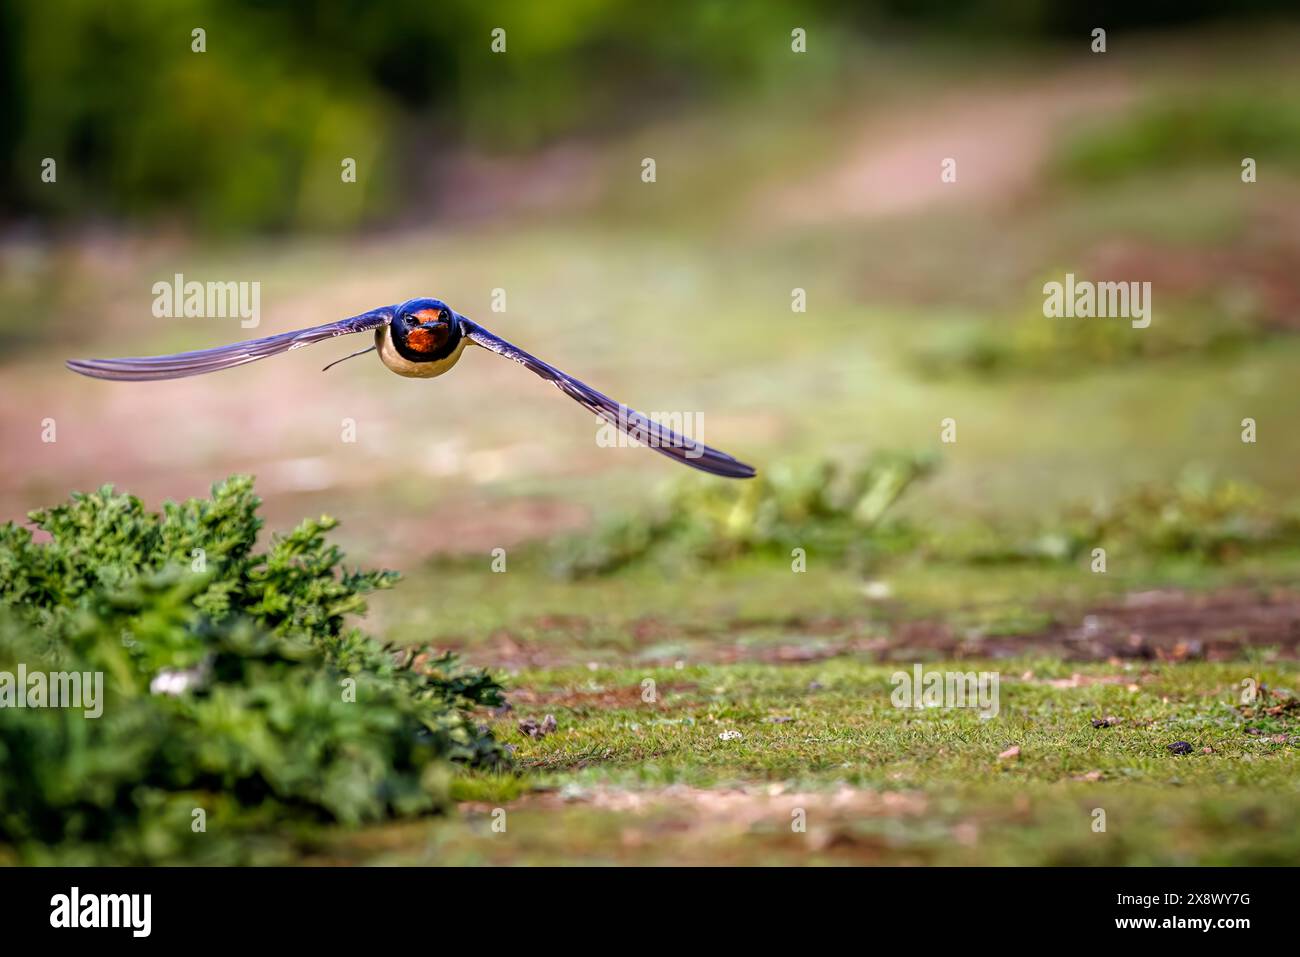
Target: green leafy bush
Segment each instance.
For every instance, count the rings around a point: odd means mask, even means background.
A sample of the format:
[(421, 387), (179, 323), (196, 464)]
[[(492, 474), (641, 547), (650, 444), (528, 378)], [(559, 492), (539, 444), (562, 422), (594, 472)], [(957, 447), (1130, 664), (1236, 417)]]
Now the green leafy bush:
[(884, 453), (854, 468), (827, 461), (777, 464), (747, 483), (703, 482), (693, 477), (674, 483), (655, 509), (612, 517), (592, 532), (561, 541), (553, 556), (557, 572), (570, 578), (607, 574), (637, 563), (652, 562), (676, 569), (721, 563), (750, 556), (789, 560), (793, 547), (856, 564), (907, 556), (975, 564), (1078, 561), (1100, 546), (1114, 553), (1160, 558), (1184, 556), (1200, 562), (1225, 562), (1272, 548), (1300, 548), (1300, 511), (1268, 499), (1261, 490), (1239, 481), (1219, 480), (1193, 469), (1173, 481), (1131, 487), (1110, 500), (1070, 504), (1043, 521), (1012, 526), (975, 521), (948, 528), (899, 517), (895, 506), (908, 489), (934, 471), (936, 459), (927, 454)]
[(912, 484), (931, 473), (936, 461), (929, 455), (881, 453), (856, 468), (825, 460), (811, 463), (778, 463), (749, 482), (705, 482), (692, 475), (670, 486), (661, 504), (649, 513), (614, 517), (590, 535), (578, 536), (560, 545), (556, 563), (561, 574), (572, 577), (609, 573), (631, 563), (652, 557), (672, 565), (716, 563), (748, 555), (789, 555), (792, 548), (853, 559), (904, 548), (913, 541), (910, 528), (892, 517), (891, 508)]
[(1028, 534), (980, 527), (933, 540), (928, 550), (935, 556), (979, 563), (1030, 561), (1078, 561), (1098, 546), (1114, 553), (1155, 557), (1184, 556), (1203, 562), (1226, 562), (1245, 554), (1256, 554), (1269, 548), (1300, 547), (1300, 515), (1268, 501), (1260, 490), (1239, 481), (1216, 480), (1198, 471), (1188, 471), (1172, 483), (1151, 483), (1128, 490), (1111, 501), (1075, 504)]
[(103, 674), (102, 716), (90, 718), (80, 708), (0, 709), (0, 853), (31, 861), (243, 860), (281, 853), (294, 828), (321, 821), (362, 822), (439, 810), (448, 804), (452, 761), (488, 767), (501, 761), (502, 749), (471, 718), (472, 708), (500, 703), (499, 687), (486, 673), (459, 670), (451, 656), (387, 648), (345, 622), (365, 610), (364, 594), (394, 584), (396, 573), (343, 569), (340, 550), (324, 541), (332, 519), (307, 520), (259, 552), (256, 541), (261, 525), (251, 479), (236, 476), (213, 488), (213, 495), (147, 513), (139, 500), (106, 488), (30, 514), (48, 542), (12, 522), (0, 528), (0, 672), (71, 671)]
[[(1254, 311), (1250, 304), (1208, 307), (1184, 300), (1163, 305), (1161, 315), (1147, 328), (1134, 330), (1128, 318), (1045, 318), (1040, 298), (1013, 322), (967, 323), (939, 333), (913, 355), (913, 366), (925, 377), (942, 381), (961, 374), (990, 378), (1017, 376), (1079, 376), (1098, 368), (1187, 354), (1221, 356), (1268, 340), (1274, 333), (1267, 316)], [(1045, 281), (1059, 280), (1068, 269), (1044, 272)]]
[(1265, 90), (1252, 86), (1223, 88), (1211, 91), (1199, 89), (1186, 90), (1145, 101), (1120, 117), (1087, 128), (1061, 142), (1055, 164), (1068, 179), (1088, 183), (1110, 182), (1136, 173), (1158, 171), (1163, 175), (1176, 168), (1231, 162), (1237, 165), (1245, 156), (1272, 161), (1294, 168), (1300, 163), (1300, 98), (1287, 89)]

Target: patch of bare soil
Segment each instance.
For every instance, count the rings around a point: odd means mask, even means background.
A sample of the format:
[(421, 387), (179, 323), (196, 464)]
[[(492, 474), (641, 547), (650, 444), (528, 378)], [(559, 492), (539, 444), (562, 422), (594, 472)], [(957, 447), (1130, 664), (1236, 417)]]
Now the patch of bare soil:
[[(864, 832), (859, 825), (865, 819), (919, 819), (931, 809), (927, 795), (914, 791), (880, 791), (845, 787), (831, 793), (787, 791), (782, 784), (712, 790), (679, 785), (643, 790), (600, 787), (529, 793), (510, 804), (512, 813), (533, 810), (551, 812), (584, 808), (629, 815), (618, 835), (619, 846), (627, 851), (660, 846), (665, 839), (686, 850), (693, 846), (713, 847), (733, 841), (746, 840), (759, 833), (798, 842), (800, 850), (844, 854), (866, 862), (889, 852), (888, 842), (880, 835)], [(979, 835), (971, 823), (953, 824), (951, 838), (967, 846), (976, 843)], [(490, 816), (494, 806), (481, 803), (460, 804), (461, 813), (471, 820)]]
[[(1300, 658), (1300, 594), (1289, 590), (1240, 587), (1207, 593), (1167, 590), (1140, 592), (1084, 610), (1057, 612), (1051, 626), (1016, 634), (985, 635), (936, 619), (900, 620), (891, 623), (842, 619), (790, 620), (779, 625), (791, 635), (775, 641), (754, 638), (756, 625), (739, 621), (719, 630), (676, 627), (654, 618), (634, 625), (630, 632), (642, 649), (634, 660), (655, 667), (679, 662), (724, 664), (741, 662), (802, 663), (852, 655), (883, 661), (918, 655), (939, 658), (1004, 658), (1029, 654), (1051, 655), (1070, 661), (1143, 660), (1235, 660), (1246, 648), (1273, 647), (1281, 658)], [(588, 633), (589, 622), (573, 616), (560, 624), (557, 635), (544, 643), (532, 642), (511, 631), (500, 631), (489, 645), (462, 649), (471, 662), (510, 669), (571, 666), (603, 657), (591, 649), (578, 650), (562, 639), (566, 632), (576, 638)], [(627, 661), (626, 650), (619, 650), (620, 660)], [(774, 623), (761, 626), (770, 633)]]
[(1178, 661), (1188, 659), (1231, 660), (1248, 647), (1275, 647), (1281, 656), (1296, 657), (1300, 649), (1300, 595), (1286, 590), (1257, 590), (1243, 587), (1208, 593), (1193, 593), (1174, 589), (1134, 593), (1080, 613), (1058, 613), (1056, 623), (1035, 632), (993, 636), (966, 633), (945, 622), (930, 620), (900, 623), (891, 638), (890, 648), (924, 649), (943, 656), (999, 658), (1038, 653), (1079, 661), (1126, 659)]
[[(1036, 187), (1056, 130), (1080, 117), (1121, 107), (1132, 100), (1132, 86), (1121, 77), (1078, 69), (1029, 87), (967, 91), (920, 105), (912, 111), (868, 119), (848, 155), (804, 183), (781, 184), (755, 202), (759, 220), (769, 225), (794, 223), (812, 225), (913, 213), (943, 198), (963, 195), (985, 202), (1005, 202)], [(940, 164), (946, 157), (958, 160), (956, 182), (943, 182)]]
[[(703, 824), (724, 819), (744, 828), (782, 814), (787, 821), (793, 808), (814, 808), (879, 816), (921, 816), (928, 810), (928, 800), (923, 792), (881, 791), (845, 787), (833, 792), (810, 792), (788, 791), (782, 783), (768, 786), (709, 789), (680, 785), (641, 790), (597, 786), (575, 790), (534, 790), (511, 804), (516, 808), (533, 807), (550, 810), (575, 806), (642, 814), (678, 807), (686, 808)], [(491, 809), (491, 805), (467, 803), (460, 806), (468, 814)]]
[(1300, 202), (1291, 201), (1278, 208), (1259, 210), (1246, 235), (1235, 245), (1211, 248), (1143, 244), (1132, 240), (1112, 240), (1092, 250), (1084, 259), (1084, 274), (1112, 281), (1148, 281), (1165, 296), (1190, 299), (1215, 296), (1224, 307), (1239, 303), (1266, 328), (1288, 332), (1300, 331), (1300, 273), (1294, 268), (1300, 253)]
[(652, 702), (644, 701), (641, 686), (608, 687), (597, 690), (574, 688), (545, 692), (527, 688), (511, 689), (508, 698), (514, 710), (527, 710), (554, 706), (568, 709), (601, 711), (617, 709), (634, 709), (658, 708), (668, 710), (667, 696), (691, 692), (698, 688), (697, 684), (685, 682), (662, 686), (657, 689), (656, 700)]
[(1172, 589), (1134, 593), (1082, 612), (1057, 613), (1057, 621), (1045, 629), (1019, 634), (989, 636), (964, 632), (946, 622), (927, 620), (900, 623), (890, 638), (890, 649), (926, 650), (945, 657), (1005, 658), (1036, 652), (1078, 662), (1123, 659), (1176, 661), (1189, 659), (1232, 660), (1248, 647), (1275, 647), (1280, 657), (1300, 656), (1300, 594), (1283, 589), (1259, 590), (1243, 587), (1207, 593), (1195, 593)]
[(1046, 642), (1047, 650), (1059, 650), (1068, 658), (1083, 660), (1118, 658), (1181, 660), (1191, 658), (1226, 660), (1236, 657), (1246, 647), (1275, 646), (1280, 654), (1295, 658), (1300, 650), (1300, 594), (1280, 589), (1263, 591), (1247, 588), (1236, 588), (1205, 594), (1165, 590), (1129, 594), (1120, 602), (1098, 607), (1089, 613), (1053, 627), (1029, 640)]
[[(926, 851), (900, 852), (895, 839), (863, 825), (870, 821), (925, 822), (928, 832), (939, 840), (933, 805), (923, 792), (844, 788), (827, 792), (802, 792), (775, 785), (706, 790), (682, 785), (638, 790), (601, 786), (530, 792), (510, 802), (463, 802), (458, 805), (457, 835), (488, 835), (503, 803), (510, 809), (511, 829), (535, 855), (559, 853), (563, 857), (641, 864), (691, 864), (803, 862), (810, 850), (828, 863), (926, 863)], [(429, 824), (421, 822), (372, 828), (349, 836), (345, 847), (335, 846), (331, 855), (311, 859), (309, 863), (337, 863), (358, 853), (410, 855), (413, 847), (429, 846), (430, 861), (437, 862), (439, 847), (429, 843)], [(966, 848), (979, 844), (981, 822), (974, 818), (943, 823), (948, 838)], [(521, 845), (488, 838), (477, 843), (474, 849), (495, 863), (511, 863)], [(1018, 800), (1006, 811), (1020, 819), (1029, 811), (1028, 800)], [(612, 831), (605, 824), (616, 817)]]
[(511, 549), (523, 543), (573, 532), (586, 526), (590, 520), (588, 509), (581, 505), (550, 498), (515, 498), (497, 502), (465, 496), (465, 500), (435, 508), (424, 514), (405, 518), (386, 533), (384, 542), (376, 548), (377, 561), (398, 566), (405, 560), (431, 555), (488, 555), (497, 547)]

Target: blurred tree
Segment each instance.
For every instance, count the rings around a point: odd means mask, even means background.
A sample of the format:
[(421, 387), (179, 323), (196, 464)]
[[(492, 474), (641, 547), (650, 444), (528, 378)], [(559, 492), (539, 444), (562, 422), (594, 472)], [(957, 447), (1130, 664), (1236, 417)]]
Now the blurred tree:
[[(1019, 37), (1069, 34), (1104, 16), (1110, 29), (1185, 21), (1213, 13), (1207, 0), (1098, 11), (1092, 5), (1052, 3), (1047, 0), (925, 2), (821, 0), (794, 8), (777, 0), (663, 0), (654, 4), (593, 0), (477, 2), (473, 0), (389, 0), (381, 5), (354, 0), (121, 0), (18, 0), (0, 7), (0, 92), (7, 121), (0, 128), (4, 167), (0, 215), (74, 221), (91, 216), (148, 222), (172, 218), (200, 228), (236, 230), (296, 227), (343, 227), (387, 215), (411, 199), (412, 172), (452, 145), (466, 143), (496, 149), (525, 149), (567, 131), (597, 129), (671, 108), (687, 97), (761, 86), (765, 78), (787, 75), (790, 28), (803, 26), (827, 70), (842, 45), (826, 42), (832, 34), (908, 30), (967, 35), (973, 30)], [(1247, 0), (1238, 10), (1264, 14), (1288, 9), (1283, 0)], [(48, 156), (59, 162), (57, 187), (40, 181), (40, 164)], [(357, 160), (357, 181), (341, 189), (340, 165), (345, 156)], [(506, 30), (507, 52), (493, 52), (490, 38), (495, 28)], [(190, 49), (195, 28), (206, 30), (206, 52)]]

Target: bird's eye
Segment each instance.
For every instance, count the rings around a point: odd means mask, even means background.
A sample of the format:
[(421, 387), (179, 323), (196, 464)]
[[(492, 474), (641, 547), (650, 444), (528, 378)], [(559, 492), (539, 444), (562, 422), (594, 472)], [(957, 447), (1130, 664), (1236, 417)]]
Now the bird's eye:
[(439, 314), (439, 318), (445, 322), (450, 323), (451, 319), (451, 315), (449, 310), (447, 308), (443, 308)]

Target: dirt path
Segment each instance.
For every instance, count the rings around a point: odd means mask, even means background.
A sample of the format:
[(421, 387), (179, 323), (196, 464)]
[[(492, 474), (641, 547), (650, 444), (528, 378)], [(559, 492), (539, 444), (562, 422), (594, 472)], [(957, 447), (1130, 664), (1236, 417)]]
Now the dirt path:
[(1125, 659), (1178, 661), (1188, 659), (1227, 660), (1238, 656), (1247, 647), (1276, 647), (1282, 656), (1295, 657), (1300, 650), (1300, 594), (1291, 591), (1238, 588), (1202, 594), (1172, 589), (1133, 593), (1116, 602), (1101, 605), (1081, 613), (1063, 614), (1053, 626), (1035, 633), (969, 640), (944, 623), (929, 622), (903, 627), (895, 639), (904, 646), (930, 648), (947, 655), (993, 657), (1043, 653), (1077, 661)]
[[(1134, 98), (1133, 86), (1114, 73), (1075, 69), (1032, 85), (978, 89), (944, 96), (908, 112), (871, 119), (864, 124), (853, 147), (809, 179), (772, 188), (757, 199), (755, 220), (770, 225), (822, 225), (847, 220), (906, 215), (952, 197), (1001, 204), (1036, 187), (1055, 137), (1074, 120), (1127, 105)], [(948, 183), (941, 180), (941, 163), (948, 157), (956, 160), (956, 180)]]
[[(1147, 660), (1162, 661), (1235, 659), (1247, 648), (1275, 648), (1281, 658), (1300, 658), (1300, 593), (1288, 590), (1240, 587), (1207, 593), (1167, 590), (1132, 593), (1122, 599), (1083, 609), (1053, 610), (1054, 622), (1047, 628), (1017, 634), (981, 636), (942, 620), (898, 617), (891, 620), (795, 618), (779, 623), (734, 622), (720, 630), (675, 627), (653, 618), (632, 623), (627, 630), (640, 650), (636, 662), (671, 666), (677, 661), (720, 664), (747, 662), (798, 664), (852, 655), (885, 661), (916, 657), (996, 659), (1041, 654), (1072, 661)], [(552, 634), (545, 643), (527, 640), (504, 628), (485, 644), (462, 646), (459, 650), (474, 663), (511, 669), (564, 667), (584, 664), (593, 658), (593, 650), (583, 645), (591, 623), (580, 615), (561, 621), (534, 622)], [(773, 641), (755, 640), (758, 632), (769, 632), (778, 627), (796, 637)], [(656, 656), (655, 646), (669, 646), (672, 650)]]

